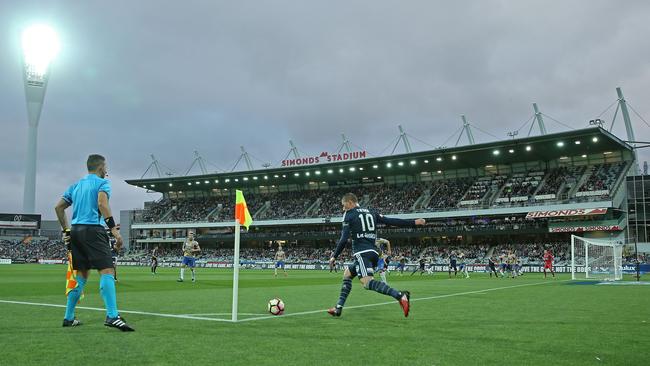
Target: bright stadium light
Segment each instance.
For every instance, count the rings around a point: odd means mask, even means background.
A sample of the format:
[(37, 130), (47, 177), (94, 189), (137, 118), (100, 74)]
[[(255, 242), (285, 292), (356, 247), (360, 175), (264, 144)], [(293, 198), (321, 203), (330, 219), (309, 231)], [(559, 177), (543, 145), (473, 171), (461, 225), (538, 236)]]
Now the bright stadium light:
[(526, 146), (525, 149), (527, 151), (531, 151), (532, 149), (532, 147), (530, 146)]
[(402, 161), (398, 162), (399, 167), (400, 166), (403, 166), (404, 164), (404, 162), (400, 162)]
[(456, 160), (457, 159), (456, 155), (452, 155), (452, 160)]
[(49, 66), (60, 50), (60, 44), (56, 32), (47, 25), (34, 25), (24, 30), (22, 34), (23, 76), (25, 87), (28, 117), (28, 136), (26, 160), (23, 203), (23, 213), (35, 213), (36, 166), (37, 146), (37, 134), (39, 121), (49, 76)]
[[(443, 159), (442, 157), (438, 157), (437, 156), (436, 161), (440, 162), (444, 160)], [(456, 160), (455, 159), (455, 155), (451, 157), (453, 158), (452, 159)]]
[(597, 141), (598, 143), (598, 137), (593, 137), (592, 140), (592, 142), (596, 143)]
[(493, 156), (494, 154), (495, 156), (500, 154), (500, 151), (498, 150), (494, 150), (493, 152)]
[(558, 141), (556, 145), (559, 147), (563, 147), (564, 146), (564, 142), (562, 141)]

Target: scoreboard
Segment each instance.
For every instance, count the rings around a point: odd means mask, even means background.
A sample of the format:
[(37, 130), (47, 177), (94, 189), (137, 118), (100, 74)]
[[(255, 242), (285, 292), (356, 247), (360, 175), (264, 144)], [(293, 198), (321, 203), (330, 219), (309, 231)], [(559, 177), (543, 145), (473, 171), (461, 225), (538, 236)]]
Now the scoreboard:
[(40, 229), (41, 223), (41, 215), (37, 214), (22, 214), (4, 213), (0, 213), (0, 228), (11, 229), (29, 229), (36, 230)]

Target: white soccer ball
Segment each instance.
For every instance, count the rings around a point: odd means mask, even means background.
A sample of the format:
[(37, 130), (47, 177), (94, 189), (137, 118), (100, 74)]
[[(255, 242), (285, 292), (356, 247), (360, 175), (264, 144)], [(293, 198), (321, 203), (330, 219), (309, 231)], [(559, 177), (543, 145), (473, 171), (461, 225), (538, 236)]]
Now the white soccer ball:
[(279, 298), (275, 298), (268, 301), (268, 311), (273, 315), (281, 315), (283, 314), (285, 309), (285, 305), (283, 301)]

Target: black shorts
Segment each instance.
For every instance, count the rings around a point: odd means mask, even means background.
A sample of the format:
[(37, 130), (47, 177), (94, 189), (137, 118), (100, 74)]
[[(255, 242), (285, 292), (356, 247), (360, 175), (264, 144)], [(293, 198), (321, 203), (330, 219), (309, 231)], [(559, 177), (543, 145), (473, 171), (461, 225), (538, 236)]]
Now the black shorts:
[(72, 225), (71, 232), (71, 245), (73, 268), (76, 270), (104, 269), (113, 268), (113, 260), (109, 242), (109, 238), (104, 227), (100, 225)]
[(452, 267), (455, 271), (457, 268), (457, 262), (455, 261), (451, 261), (450, 264), (450, 270)]
[(367, 251), (369, 252), (359, 253), (354, 255), (354, 261), (348, 268), (352, 276), (357, 276), (360, 278), (370, 276), (374, 276), (374, 270), (377, 266), (379, 258), (378, 252), (372, 251)]

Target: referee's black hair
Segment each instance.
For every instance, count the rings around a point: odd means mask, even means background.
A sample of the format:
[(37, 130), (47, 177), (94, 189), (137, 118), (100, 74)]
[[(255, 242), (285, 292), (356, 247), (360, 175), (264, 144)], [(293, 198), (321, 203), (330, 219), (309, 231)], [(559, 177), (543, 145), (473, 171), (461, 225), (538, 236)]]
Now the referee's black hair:
[(90, 154), (87, 160), (87, 170), (90, 172), (95, 171), (105, 162), (105, 158), (101, 155), (97, 154)]

